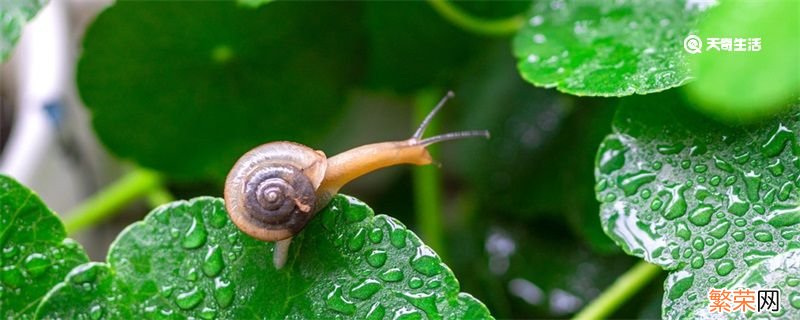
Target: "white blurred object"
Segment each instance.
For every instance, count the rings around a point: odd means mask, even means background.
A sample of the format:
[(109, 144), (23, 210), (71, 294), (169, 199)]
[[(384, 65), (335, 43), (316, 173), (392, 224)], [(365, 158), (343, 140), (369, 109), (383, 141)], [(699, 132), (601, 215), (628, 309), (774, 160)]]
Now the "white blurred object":
[[(0, 172), (10, 175), (39, 194), (51, 209), (62, 213), (72, 208), (90, 192), (87, 187), (93, 185), (91, 174), (87, 176), (67, 154), (64, 141), (74, 141), (74, 129), (81, 126), (70, 122), (81, 120), (76, 114), (77, 109), (72, 98), (75, 59), (73, 39), (70, 34), (70, 22), (67, 1), (50, 1), (25, 27), (11, 58), (3, 67), (8, 67), (11, 75), (5, 79), (13, 81), (8, 87), (12, 89), (16, 107), (14, 123), (7, 144), (0, 157)], [(76, 154), (78, 150), (68, 150)]]

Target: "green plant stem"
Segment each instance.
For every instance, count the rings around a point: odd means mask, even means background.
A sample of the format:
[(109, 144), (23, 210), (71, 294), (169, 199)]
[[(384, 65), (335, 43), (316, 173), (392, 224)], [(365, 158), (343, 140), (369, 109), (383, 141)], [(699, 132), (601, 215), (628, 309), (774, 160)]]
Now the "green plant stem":
[(661, 268), (645, 261), (641, 261), (620, 277), (598, 297), (577, 314), (574, 319), (601, 319), (606, 318), (620, 306), (661, 272)]
[(67, 233), (70, 235), (95, 225), (118, 212), (120, 208), (134, 200), (146, 195), (151, 192), (160, 188), (162, 181), (161, 176), (157, 173), (153, 171), (145, 169), (137, 168), (105, 188), (85, 201), (72, 211), (66, 215), (65, 226)]
[(459, 8), (447, 0), (427, 0), (430, 5), (443, 17), (455, 25), (468, 31), (483, 35), (498, 36), (505, 36), (513, 34), (521, 28), (525, 20), (521, 14), (498, 20), (488, 20), (472, 16), (468, 13)]
[[(441, 194), (440, 175), (439, 168), (433, 165), (417, 166), (412, 169), (416, 220), (421, 235), (424, 241), (444, 259), (446, 255), (443, 239), (442, 230)], [(438, 90), (425, 90), (416, 95), (414, 103), (414, 126), (416, 127), (435, 105), (441, 97)], [(430, 136), (437, 132), (438, 122), (435, 118), (426, 130), (426, 136)], [(435, 145), (426, 147), (435, 159), (439, 148)]]

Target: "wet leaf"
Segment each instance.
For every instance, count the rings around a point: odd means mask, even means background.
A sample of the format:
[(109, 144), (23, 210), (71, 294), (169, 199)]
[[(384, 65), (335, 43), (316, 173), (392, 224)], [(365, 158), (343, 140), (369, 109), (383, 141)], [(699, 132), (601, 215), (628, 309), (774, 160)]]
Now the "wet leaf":
[[(730, 121), (749, 121), (767, 118), (783, 111), (788, 102), (800, 96), (800, 40), (800, 1), (765, 1), (761, 2), (733, 0), (721, 2), (699, 25), (698, 36), (706, 40), (713, 37), (731, 39), (731, 51), (710, 49), (707, 41), (702, 53), (691, 56), (692, 67), (698, 78), (685, 88), (701, 110), (714, 117)], [(756, 51), (749, 51), (754, 46), (750, 39), (758, 39), (760, 48)]]
[[(757, 289), (776, 289), (781, 292), (777, 302), (780, 306), (780, 311), (774, 312), (761, 311), (764, 315), (769, 314), (772, 318), (793, 319), (800, 317), (800, 250), (790, 250), (759, 262), (742, 271), (734, 281), (723, 286), (731, 291), (731, 300), (737, 296), (748, 295), (747, 291), (737, 293), (737, 290), (750, 290), (755, 298), (750, 306), (754, 307), (758, 311)], [(709, 300), (702, 297), (705, 304), (701, 305), (691, 313), (687, 315), (693, 318), (711, 318)], [(746, 313), (734, 313), (731, 315), (752, 317), (756, 314), (751, 311)], [(737, 307), (737, 303), (731, 302), (731, 308)], [(722, 286), (714, 286), (718, 289), (722, 289)]]
[(664, 317), (676, 318), (704, 301), (709, 288), (728, 283), (759, 262), (791, 249), (800, 247), (798, 227), (800, 196), (796, 189), (800, 184), (800, 146), (797, 139), (800, 128), (800, 103), (789, 106), (791, 111), (779, 117), (748, 127), (734, 127), (721, 125), (691, 110), (671, 92), (652, 96), (628, 99), (621, 105), (614, 122), (614, 132), (605, 139), (598, 152), (596, 165), (597, 195), (601, 203), (601, 217), (606, 233), (627, 252), (659, 265), (672, 272), (665, 286)]
[(14, 1), (6, 1), (0, 2), (0, 62), (5, 61), (11, 53), (18, 39), (20, 38), (24, 25), (36, 15), (40, 9), (48, 3), (48, 0), (16, 0)]
[[(160, 314), (174, 317), (215, 318), (378, 318), (399, 316), (437, 318), (491, 318), (484, 305), (468, 294), (459, 292), (459, 285), (452, 273), (436, 254), (398, 221), (383, 215), (375, 216), (370, 208), (354, 198), (339, 195), (292, 242), (285, 269), (275, 270), (272, 263), (273, 244), (255, 240), (242, 233), (230, 222), (221, 199), (206, 197), (174, 203), (157, 208), (143, 221), (132, 225), (116, 240), (109, 253), (108, 265), (85, 265), (51, 293), (37, 315), (41, 318), (71, 318), (91, 315), (96, 306), (105, 314), (154, 317)], [(91, 279), (80, 286), (74, 285), (76, 278)]]
[(513, 41), (514, 54), (518, 60), (518, 69), (524, 79), (537, 86), (554, 87), (561, 91), (577, 95), (602, 96), (622, 96), (655, 92), (682, 85), (690, 79), (691, 75), (683, 46), (683, 40), (694, 28), (702, 7), (697, 2), (685, 1), (540, 1), (535, 3), (529, 15), (528, 23), (518, 32)]
[(0, 249), (0, 314), (1, 319), (31, 319), (40, 300), (54, 285), (60, 283), (73, 267), (89, 260), (82, 247), (72, 240), (67, 238), (63, 225), (56, 214), (49, 210), (36, 195), (13, 179), (0, 174)]
[(284, 3), (277, 2), (254, 9), (223, 1), (200, 2), (189, 5), (177, 1), (143, 2), (118, 2), (99, 15), (87, 31), (78, 70), (78, 84), (81, 96), (91, 112), (94, 129), (102, 142), (116, 155), (180, 178), (221, 180), (239, 156), (248, 150), (267, 141), (286, 140), (311, 145), (318, 144), (337, 120), (344, 105), (346, 90), (361, 73), (352, 61), (359, 61), (362, 31), (352, 14), (360, 12), (355, 4)]

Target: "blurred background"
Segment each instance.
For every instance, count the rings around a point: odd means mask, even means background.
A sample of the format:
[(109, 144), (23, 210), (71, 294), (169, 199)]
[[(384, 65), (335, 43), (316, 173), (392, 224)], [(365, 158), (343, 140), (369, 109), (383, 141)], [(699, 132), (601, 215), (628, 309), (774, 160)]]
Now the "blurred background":
[[(637, 261), (617, 248), (601, 230), (594, 190), (594, 159), (598, 144), (609, 131), (617, 99), (577, 97), (535, 87), (520, 78), (508, 36), (477, 35), (451, 24), (425, 2), (271, 3), (255, 9), (226, 2), (121, 2), (109, 8), (110, 2), (91, 0), (51, 1), (26, 25), (18, 44), (0, 70), (0, 169), (36, 191), (50, 207), (62, 215), (75, 238), (87, 248), (93, 260), (103, 261), (109, 244), (126, 225), (143, 218), (153, 206), (165, 201), (207, 195), (221, 197), (225, 173), (242, 153), (262, 143), (278, 140), (297, 141), (332, 155), (362, 144), (408, 138), (424, 116), (449, 89), (456, 92), (428, 134), (470, 129), (489, 129), (492, 140), (475, 139), (444, 143), (432, 149), (439, 166), (387, 168), (358, 180), (341, 190), (368, 203), (377, 213), (391, 215), (404, 222), (438, 252), (455, 273), (465, 291), (484, 301), (497, 318), (560, 318), (572, 316)], [(112, 214), (77, 223), (70, 215), (85, 210), (85, 199), (125, 183), (138, 184), (138, 191), (112, 205)], [(613, 315), (628, 318), (659, 318), (663, 277), (656, 280)], [(460, 9), (488, 19), (514, 16), (528, 11), (531, 2), (458, 2)]]

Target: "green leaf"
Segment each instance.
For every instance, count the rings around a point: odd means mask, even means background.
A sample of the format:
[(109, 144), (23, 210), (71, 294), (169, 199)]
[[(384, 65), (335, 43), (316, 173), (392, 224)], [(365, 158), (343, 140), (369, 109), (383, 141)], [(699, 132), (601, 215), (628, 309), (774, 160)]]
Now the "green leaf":
[(711, 11), (699, 26), (698, 36), (704, 39), (715, 37), (719, 38), (744, 39), (745, 43), (751, 38), (761, 39), (761, 50), (754, 52), (721, 51), (709, 50), (706, 46), (702, 53), (691, 56), (692, 68), (696, 73), (697, 79), (685, 88), (701, 110), (714, 117), (729, 120), (743, 121), (764, 118), (783, 111), (788, 102), (800, 96), (800, 22), (800, 1), (779, 0), (775, 1), (722, 1), (720, 6)]
[(73, 318), (98, 312), (105, 314), (153, 317), (157, 314), (199, 318), (328, 318), (349, 317), (362, 318), (405, 317), (450, 318), (491, 318), (484, 305), (468, 294), (460, 293), (457, 280), (435, 253), (399, 222), (388, 216), (375, 216), (370, 208), (354, 198), (339, 195), (292, 242), (285, 269), (275, 270), (272, 263), (273, 244), (252, 239), (239, 231), (229, 220), (222, 199), (206, 197), (174, 203), (157, 208), (142, 221), (131, 226), (114, 242), (108, 256), (108, 265), (86, 265), (72, 274), (70, 279), (50, 293), (37, 314), (41, 318)]
[(0, 2), (0, 63), (7, 59), (21, 35), (24, 25), (37, 14), (39, 10), (47, 4), (48, 0), (16, 0), (12, 1), (4, 1)]
[(690, 79), (691, 75), (683, 46), (683, 39), (692, 31), (701, 11), (698, 5), (679, 1), (598, 1), (578, 0), (574, 1), (539, 1), (533, 7), (528, 22), (516, 35), (513, 42), (514, 54), (518, 60), (518, 68), (523, 78), (537, 86), (554, 87), (561, 91), (577, 95), (600, 96), (622, 96), (655, 92), (682, 85)]
[[(800, 315), (800, 268), (800, 250), (789, 250), (751, 266), (745, 270), (732, 282), (724, 287), (730, 290), (749, 289), (753, 291), (760, 289), (777, 289), (781, 291), (779, 302), (781, 311), (768, 313), (774, 318), (797, 319)], [(706, 303), (693, 311), (690, 317), (707, 319), (712, 317), (709, 308), (709, 299), (702, 299)], [(748, 312), (747, 316), (752, 317), (754, 312)], [(753, 303), (753, 307), (757, 308), (757, 304)]]
[(413, 2), (369, 1), (365, 3), (364, 24), (368, 34), (369, 55), (367, 61), (366, 86), (377, 89), (390, 89), (404, 94), (432, 86), (446, 87), (452, 81), (482, 43), (487, 40), (463, 31), (444, 20), (426, 3), (419, 1)]
[(465, 94), (456, 101), (463, 101), (465, 118), (461, 128), (487, 128), (492, 134), (492, 139), (486, 141), (464, 142), (459, 144), (460, 154), (472, 156), (457, 158), (463, 176), (471, 181), (480, 200), (488, 205), (484, 210), (495, 210), (500, 214), (508, 214), (528, 219), (538, 216), (564, 217), (576, 233), (584, 237), (588, 244), (601, 251), (618, 250), (603, 232), (597, 217), (598, 204), (594, 197), (592, 161), (597, 146), (610, 131), (610, 122), (614, 112), (613, 105), (598, 100), (578, 99), (555, 92), (532, 87), (519, 78), (504, 44), (501, 50), (482, 59), (493, 63), (482, 63), (468, 78), (476, 77), (481, 81), (469, 80), (459, 91)]
[(345, 103), (346, 90), (360, 74), (352, 62), (360, 60), (361, 31), (357, 21), (351, 17), (358, 8), (353, 4), (288, 3), (279, 2), (253, 9), (222, 1), (185, 3), (176, 1), (142, 2), (118, 2), (99, 15), (86, 33), (83, 51), (78, 67), (78, 84), (82, 98), (92, 113), (94, 128), (102, 142), (117, 155), (180, 178), (209, 178), (221, 180), (240, 155), (265, 141), (288, 140), (310, 145), (318, 144), (337, 120)]
[(36, 195), (10, 177), (0, 175), (0, 246), (3, 250), (0, 254), (0, 319), (31, 319), (39, 302), (51, 287), (63, 280), (65, 275), (75, 266), (88, 261), (88, 257), (82, 248), (73, 240), (66, 238), (66, 232), (58, 216), (48, 209)]
[(665, 285), (664, 317), (677, 318), (704, 301), (709, 288), (729, 282), (760, 261), (800, 246), (798, 227), (800, 196), (796, 188), (800, 186), (800, 147), (797, 137), (800, 126), (800, 103), (789, 106), (791, 112), (752, 127), (731, 127), (716, 123), (689, 109), (679, 98), (670, 93), (624, 100), (614, 120), (614, 132), (605, 139), (598, 152), (596, 166), (597, 196), (601, 203), (601, 219), (606, 233), (627, 252), (673, 271)]

